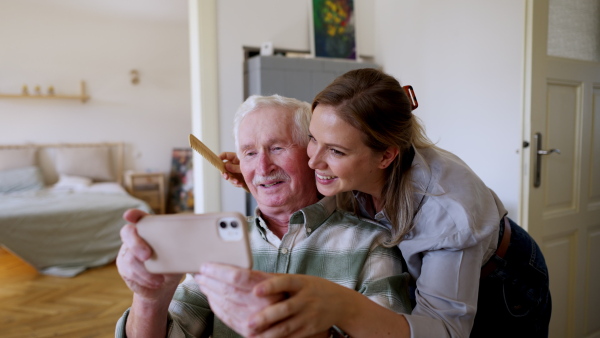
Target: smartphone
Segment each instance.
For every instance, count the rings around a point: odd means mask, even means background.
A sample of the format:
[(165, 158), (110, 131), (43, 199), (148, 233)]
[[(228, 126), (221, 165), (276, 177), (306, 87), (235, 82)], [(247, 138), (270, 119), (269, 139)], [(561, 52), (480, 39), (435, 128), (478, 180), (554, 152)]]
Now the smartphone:
[(138, 234), (153, 248), (153, 255), (145, 263), (146, 269), (153, 273), (196, 273), (204, 262), (214, 262), (228, 264), (246, 268), (252, 268), (252, 259), (248, 236), (248, 228), (246, 218), (237, 212), (219, 212), (218, 213), (188, 214), (146, 215), (137, 223)]

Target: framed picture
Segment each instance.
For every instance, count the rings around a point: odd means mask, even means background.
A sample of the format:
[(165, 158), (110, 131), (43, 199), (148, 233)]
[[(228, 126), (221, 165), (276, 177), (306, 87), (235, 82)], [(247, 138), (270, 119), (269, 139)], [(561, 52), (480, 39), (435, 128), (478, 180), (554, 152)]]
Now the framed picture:
[(356, 60), (357, 56), (356, 45), (356, 25), (354, 9), (354, 0), (309, 0), (311, 5), (311, 52), (314, 57), (322, 57), (346, 59)]
[(171, 166), (171, 171), (169, 177), (169, 186), (168, 213), (193, 212), (194, 208), (194, 199), (193, 188), (194, 184), (193, 175), (192, 150), (191, 148), (174, 148), (172, 153)]

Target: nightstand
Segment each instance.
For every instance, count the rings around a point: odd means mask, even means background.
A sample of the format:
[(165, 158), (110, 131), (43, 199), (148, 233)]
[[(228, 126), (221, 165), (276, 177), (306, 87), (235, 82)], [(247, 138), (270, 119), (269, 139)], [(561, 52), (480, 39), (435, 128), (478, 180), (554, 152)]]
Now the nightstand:
[(145, 173), (127, 172), (125, 176), (125, 186), (129, 193), (133, 196), (144, 201), (153, 209), (156, 214), (165, 214), (165, 177), (163, 173)]

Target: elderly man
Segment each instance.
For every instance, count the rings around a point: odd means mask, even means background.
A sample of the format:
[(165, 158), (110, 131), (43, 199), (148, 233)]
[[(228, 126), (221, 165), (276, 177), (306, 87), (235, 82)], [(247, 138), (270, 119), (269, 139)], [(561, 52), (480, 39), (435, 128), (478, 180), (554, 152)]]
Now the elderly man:
[[(269, 273), (289, 273), (319, 276), (360, 292), (380, 304), (399, 312), (411, 312), (406, 287), (408, 276), (402, 271), (399, 249), (380, 246), (389, 235), (388, 230), (376, 224), (362, 221), (350, 214), (336, 210), (335, 196), (319, 199), (314, 180), (314, 173), (308, 166), (307, 148), (310, 107), (307, 103), (275, 95), (270, 97), (252, 96), (241, 105), (234, 120), (234, 134), (241, 173), (257, 203), (256, 216), (249, 226), (255, 271), (239, 274), (242, 269), (216, 264), (203, 266), (195, 277), (190, 275), (178, 286), (182, 275), (155, 275), (145, 270), (143, 262), (151, 256), (151, 248), (137, 235), (135, 224), (144, 214), (136, 210), (129, 211), (123, 216), (129, 223), (120, 231), (123, 242), (117, 261), (119, 272), (128, 286), (134, 293), (132, 305), (118, 322), (116, 337), (208, 336), (221, 337), (236, 336), (234, 330), (243, 335), (251, 333), (248, 319), (253, 312), (281, 299), (279, 297), (263, 298), (254, 295), (250, 290), (257, 282), (270, 277)], [(203, 277), (202, 272), (208, 269), (246, 277), (247, 291), (232, 288)], [(198, 284), (209, 294), (215, 295), (215, 290), (221, 290), (226, 294), (210, 298), (210, 305)]]

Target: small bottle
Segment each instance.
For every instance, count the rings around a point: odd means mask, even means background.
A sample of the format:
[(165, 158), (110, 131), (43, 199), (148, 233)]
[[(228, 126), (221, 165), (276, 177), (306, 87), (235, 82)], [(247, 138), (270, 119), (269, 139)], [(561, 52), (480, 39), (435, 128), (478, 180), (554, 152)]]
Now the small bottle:
[(22, 90), (22, 95), (29, 95), (28, 89), (27, 85), (23, 85)]
[(48, 87), (48, 95), (50, 96), (54, 95), (54, 88), (52, 85)]

